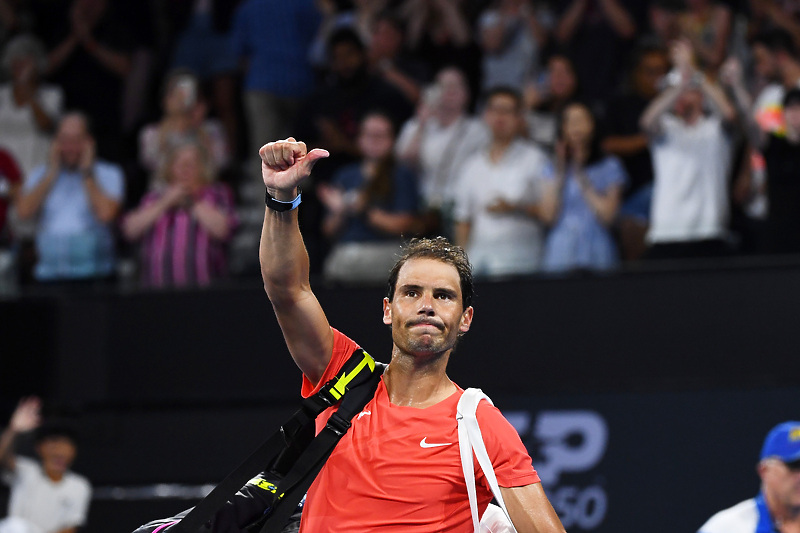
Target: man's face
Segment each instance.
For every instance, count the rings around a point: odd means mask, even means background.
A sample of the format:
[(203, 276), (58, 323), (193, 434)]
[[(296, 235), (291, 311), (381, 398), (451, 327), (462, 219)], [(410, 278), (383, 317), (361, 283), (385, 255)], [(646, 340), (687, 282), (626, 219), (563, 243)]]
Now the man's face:
[(777, 80), (779, 74), (777, 60), (774, 53), (770, 51), (767, 47), (762, 44), (756, 43), (752, 48), (754, 68), (757, 75), (764, 80), (773, 81)]
[(356, 74), (365, 64), (365, 55), (358, 47), (348, 42), (343, 42), (334, 46), (331, 51), (331, 68), (334, 74), (344, 80), (351, 80)]
[(66, 437), (50, 437), (46, 438), (37, 445), (36, 450), (41, 459), (44, 470), (47, 474), (63, 475), (71, 466), (76, 456), (77, 450), (75, 445), (72, 440)]
[(785, 507), (800, 507), (800, 460), (788, 464), (776, 458), (769, 458), (760, 462), (758, 470), (766, 493), (779, 505)]
[(800, 132), (800, 102), (795, 101), (783, 109), (784, 120), (787, 127), (796, 133)]
[(550, 90), (553, 96), (560, 99), (566, 98), (572, 95), (576, 88), (577, 80), (573, 68), (565, 58), (557, 56), (551, 59), (548, 64), (548, 72), (550, 79)]
[(463, 111), (468, 103), (469, 95), (465, 78), (460, 72), (454, 69), (448, 69), (439, 73), (436, 80), (437, 85), (441, 88), (441, 107), (447, 110), (452, 110)]
[(440, 354), (455, 347), (459, 333), (464, 333), (470, 329), (473, 311), (471, 306), (463, 311), (459, 273), (453, 265), (435, 259), (425, 258), (408, 260), (399, 271), (393, 300), (384, 299), (384, 323), (392, 326), (393, 343), (402, 351), (409, 354), (421, 356)]
[(694, 88), (690, 88), (683, 91), (674, 104), (674, 110), (676, 115), (685, 120), (689, 120), (697, 114), (702, 112), (703, 100), (703, 93), (698, 89)]
[(375, 23), (372, 32), (372, 39), (370, 43), (370, 54), (374, 59), (387, 58), (393, 58), (400, 52), (403, 42), (403, 33), (393, 24), (387, 20), (380, 20)]
[(69, 168), (74, 168), (78, 166), (90, 140), (85, 122), (82, 118), (75, 116), (65, 118), (61, 123), (56, 136), (56, 140), (61, 156), (62, 163)]
[(665, 54), (658, 52), (653, 52), (645, 55), (637, 66), (634, 77), (636, 92), (646, 98), (653, 98), (659, 91), (659, 82), (667, 73), (669, 69), (669, 64)]
[(520, 111), (518, 103), (512, 96), (504, 94), (496, 94), (488, 100), (484, 114), (484, 119), (491, 132), (493, 137), (497, 140), (509, 140), (514, 138), (520, 130), (521, 124), (521, 120)]

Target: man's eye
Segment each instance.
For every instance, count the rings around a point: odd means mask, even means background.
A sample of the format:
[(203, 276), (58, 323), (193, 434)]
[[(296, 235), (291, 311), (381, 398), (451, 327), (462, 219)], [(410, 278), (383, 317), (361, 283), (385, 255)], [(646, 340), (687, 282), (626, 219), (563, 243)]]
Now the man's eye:
[(417, 292), (412, 290), (408, 291), (407, 291), (406, 295), (409, 297), (413, 297), (417, 296)]

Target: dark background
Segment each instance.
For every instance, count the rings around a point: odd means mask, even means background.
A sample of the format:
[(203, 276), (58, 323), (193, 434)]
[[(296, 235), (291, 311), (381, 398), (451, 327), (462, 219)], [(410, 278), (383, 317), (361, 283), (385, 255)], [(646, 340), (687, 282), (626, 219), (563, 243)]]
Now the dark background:
[[(645, 524), (648, 532), (695, 531), (712, 513), (755, 495), (759, 487), (755, 467), (762, 439), (771, 426), (783, 420), (798, 419), (800, 362), (796, 351), (800, 265), (773, 261), (767, 264), (731, 263), (723, 270), (698, 264), (691, 268), (629, 271), (602, 277), (538, 278), (478, 285), (474, 325), (451, 360), (450, 375), (461, 387), (480, 386), (508, 416), (536, 418), (543, 412), (590, 411), (599, 415), (608, 427), (607, 449), (601, 460), (590, 469), (565, 475), (547, 491), (552, 498), (566, 486), (575, 498), (590, 485), (603, 491), (608, 505), (600, 526), (584, 529), (574, 523), (568, 531), (634, 532)], [(0, 414), (6, 419), (21, 394), (43, 394), (50, 409), (77, 418), (83, 439), (75, 470), (88, 476), (98, 490), (86, 532), (130, 531), (140, 523), (188, 507), (193, 501), (167, 498), (129, 501), (113, 499), (108, 487), (132, 487), (161, 483), (201, 484), (217, 482), (265, 438), (296, 407), (301, 376), (289, 356), (259, 280), (202, 292), (41, 292), (0, 301), (0, 321), (7, 347), (0, 356)], [(379, 360), (386, 360), (391, 347), (389, 329), (380, 322), (383, 287), (345, 288), (314, 286), (333, 326), (347, 333)], [(535, 433), (522, 434), (535, 462), (542, 459)]]

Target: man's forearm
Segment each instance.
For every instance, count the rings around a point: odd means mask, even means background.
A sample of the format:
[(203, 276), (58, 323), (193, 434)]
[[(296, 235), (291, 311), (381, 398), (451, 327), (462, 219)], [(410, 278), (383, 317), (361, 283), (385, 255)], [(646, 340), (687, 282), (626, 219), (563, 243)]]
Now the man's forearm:
[(640, 126), (645, 132), (652, 133), (656, 128), (657, 123), (661, 116), (671, 108), (683, 91), (683, 87), (678, 86), (671, 87), (662, 92), (645, 110), (640, 120)]
[(38, 212), (47, 195), (56, 179), (57, 171), (52, 169), (48, 169), (44, 178), (40, 183), (29, 192), (20, 194), (16, 207), (18, 216), (24, 220), (34, 217)]
[(110, 223), (116, 216), (120, 208), (120, 202), (106, 195), (97, 183), (92, 172), (84, 172), (84, 183), (92, 210), (97, 218), (104, 223)]
[(0, 467), (12, 470), (14, 469), (14, 456), (13, 445), (17, 434), (13, 429), (7, 428), (0, 435)]
[(284, 212), (279, 212), (266, 207), (260, 246), (260, 260), (262, 277), (266, 291), (274, 304), (299, 288), (308, 286), (309, 280), (309, 258), (299, 228), (296, 209)]

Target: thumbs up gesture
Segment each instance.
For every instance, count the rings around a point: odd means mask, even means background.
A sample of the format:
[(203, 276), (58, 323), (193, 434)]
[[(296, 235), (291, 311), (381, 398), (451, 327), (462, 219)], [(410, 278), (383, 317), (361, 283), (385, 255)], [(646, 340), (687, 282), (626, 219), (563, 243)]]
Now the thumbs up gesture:
[(296, 195), (296, 188), (303, 180), (309, 176), (314, 165), (319, 160), (329, 156), (329, 152), (322, 149), (314, 149), (309, 152), (305, 144), (290, 137), (281, 141), (269, 142), (258, 151), (262, 161), (262, 177), (269, 193), (274, 198), (281, 201), (291, 201)]

